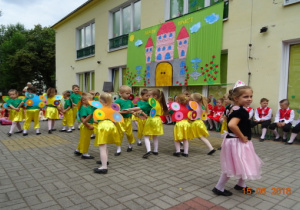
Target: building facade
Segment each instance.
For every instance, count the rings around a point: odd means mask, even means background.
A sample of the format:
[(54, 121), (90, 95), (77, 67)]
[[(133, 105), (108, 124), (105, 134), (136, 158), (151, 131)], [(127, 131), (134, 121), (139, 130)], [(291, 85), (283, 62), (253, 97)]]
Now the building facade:
[[(158, 24), (169, 24), (168, 20), (173, 19), (192, 12), (201, 12), (201, 10), (218, 3), (224, 3), (223, 32), (221, 58), (221, 84), (217, 85), (189, 86), (172, 86), (160, 87), (168, 96), (173, 96), (185, 90), (202, 93), (215, 98), (221, 97), (237, 80), (241, 80), (253, 87), (254, 95), (253, 107), (258, 107), (260, 98), (265, 97), (270, 100), (269, 104), (275, 111), (278, 106), (278, 101), (284, 98), (289, 98), (292, 109), (299, 109), (300, 99), (298, 92), (300, 82), (298, 77), (300, 69), (300, 29), (297, 25), (300, 21), (300, 0), (245, 0), (241, 1), (233, 0), (224, 1), (216, 0), (90, 0), (52, 26), (56, 31), (56, 83), (59, 92), (71, 89), (72, 84), (79, 84), (83, 92), (92, 89), (102, 92), (104, 82), (112, 82), (116, 93), (120, 85), (126, 84), (126, 69), (128, 36), (130, 32), (151, 27)], [(179, 53), (179, 61), (184, 60), (189, 36), (184, 28), (176, 38), (170, 25), (167, 30), (162, 29), (158, 35), (164, 34), (168, 37), (168, 41), (149, 39), (145, 45), (145, 57), (147, 65), (152, 65), (151, 60), (146, 58), (155, 53), (155, 59), (173, 60), (172, 47), (175, 42)], [(163, 54), (157, 50), (162, 48), (166, 48)], [(152, 51), (155, 40), (156, 45), (155, 52)], [(140, 89), (134, 88), (135, 93)]]

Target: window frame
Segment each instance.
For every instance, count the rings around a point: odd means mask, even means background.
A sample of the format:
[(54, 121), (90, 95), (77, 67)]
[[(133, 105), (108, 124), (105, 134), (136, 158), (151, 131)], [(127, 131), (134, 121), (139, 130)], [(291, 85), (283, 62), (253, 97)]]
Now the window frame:
[[(140, 2), (141, 5), (141, 0), (130, 0), (109, 11), (109, 22), (108, 31), (109, 43), (109, 50), (107, 51), (113, 51), (125, 48), (127, 48), (127, 44), (125, 45), (120, 44), (120, 46), (113, 48), (111, 46), (111, 41), (116, 39), (121, 38), (127, 35), (128, 38), (128, 34), (125, 34), (123, 31), (123, 10), (128, 7), (130, 7), (131, 14), (130, 28), (130, 32), (128, 33), (135, 31), (134, 28), (134, 22), (135, 12), (134, 7), (135, 3)], [(114, 37), (114, 20), (113, 22), (114, 17), (114, 13), (120, 11), (120, 22), (119, 35)], [(140, 30), (141, 26), (139, 29), (136, 30)]]
[[(108, 69), (108, 81), (112, 82), (113, 83), (113, 87), (115, 86), (114, 83), (114, 77), (112, 77), (116, 74), (112, 72), (116, 70), (120, 71), (119, 72), (119, 89), (123, 84), (123, 69), (126, 69), (126, 66), (118, 66), (116, 67), (112, 67)], [(114, 92), (117, 92), (115, 89)]]
[[(85, 92), (87, 92), (87, 87), (85, 74), (88, 73), (89, 73), (90, 85), (90, 90), (93, 90), (95, 86), (95, 72), (94, 70), (90, 70), (92, 71), (78, 72), (76, 73), (76, 77), (77, 85), (79, 85), (80, 89), (80, 91)], [(84, 79), (84, 84), (82, 85), (80, 85), (80, 75), (84, 75), (83, 81)], [(93, 79), (93, 72), (94, 74), (94, 82)]]
[[(90, 57), (95, 56), (95, 21), (94, 19), (76, 28), (76, 60), (79, 60)], [(90, 27), (90, 45), (87, 45), (86, 42), (86, 29), (89, 25)], [(82, 41), (81, 30), (84, 29), (84, 45), (85, 46), (81, 47)], [(78, 56), (78, 55), (80, 51), (86, 51), (87, 53), (87, 55), (82, 56)]]

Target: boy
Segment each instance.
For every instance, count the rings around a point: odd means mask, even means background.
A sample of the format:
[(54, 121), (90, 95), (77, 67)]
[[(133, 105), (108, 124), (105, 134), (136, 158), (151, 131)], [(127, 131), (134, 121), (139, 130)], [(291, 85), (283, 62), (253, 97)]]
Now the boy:
[[(124, 122), (120, 123), (116, 123), (116, 126), (120, 134), (121, 141), (121, 143), (124, 135), (124, 131), (126, 134), (129, 145), (128, 143), (127, 153), (132, 151), (132, 145), (135, 141), (135, 139), (132, 132), (132, 124), (131, 115), (133, 115), (127, 112), (129, 111), (122, 111), (122, 110), (131, 108), (135, 107), (132, 101), (128, 99), (131, 93), (131, 89), (130, 87), (126, 85), (122, 85), (119, 90), (119, 91), (121, 98), (117, 99), (114, 103), (119, 104), (120, 106), (120, 112), (124, 118)], [(117, 146), (117, 151), (114, 156), (119, 156), (121, 153), (121, 146)]]
[[(75, 130), (74, 125), (75, 127), (75, 122), (77, 118), (77, 113), (78, 109), (77, 105), (78, 103), (81, 99), (81, 95), (79, 93), (79, 86), (77, 85), (73, 85), (72, 88), (73, 93), (70, 96), (71, 99), (73, 104), (73, 113), (74, 127), (73, 125), (72, 130)], [(78, 122), (78, 129), (80, 129), (80, 122)]]
[(262, 130), (262, 134), (260, 138), (260, 142), (262, 142), (265, 140), (265, 136), (267, 131), (267, 129), (271, 123), (272, 113), (272, 109), (268, 107), (268, 104), (269, 100), (265, 98), (263, 98), (260, 100), (260, 104), (261, 106), (255, 110), (254, 122), (253, 120), (251, 123), (251, 127), (253, 127), (259, 124), (261, 124)]
[[(37, 106), (30, 106), (26, 105), (25, 119), (25, 121), (23, 127), (23, 136), (27, 136), (28, 134), (27, 130), (30, 128), (31, 121), (34, 121), (34, 129), (36, 129), (36, 135), (40, 135), (41, 134), (39, 130), (40, 126), (39, 119), (39, 114), (40, 108)], [(36, 92), (37, 92), (35, 87), (32, 86), (27, 88), (27, 92), (30, 93), (36, 94)], [(26, 104), (26, 102), (28, 99), (29, 98), (25, 98), (22, 102), (22, 104), (24, 103)]]
[(280, 136), (276, 129), (277, 127), (283, 129), (283, 136), (282, 141), (285, 142), (287, 141), (287, 132), (289, 132), (291, 128), (293, 120), (294, 120), (294, 111), (290, 109), (289, 108), (289, 101), (286, 99), (284, 99), (279, 102), (280, 104), (280, 108), (277, 112), (274, 123), (269, 126), (269, 129), (274, 131), (275, 136), (274, 141), (279, 141), (281, 137)]

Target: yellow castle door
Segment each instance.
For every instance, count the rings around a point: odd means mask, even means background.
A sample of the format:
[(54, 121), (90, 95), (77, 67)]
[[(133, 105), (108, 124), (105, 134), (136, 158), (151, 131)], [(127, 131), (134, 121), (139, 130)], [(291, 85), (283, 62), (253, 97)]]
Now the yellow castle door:
[(155, 76), (156, 86), (172, 86), (172, 79), (173, 73), (172, 66), (171, 64), (166, 62), (161, 62), (163, 63), (159, 63), (156, 68), (156, 74)]

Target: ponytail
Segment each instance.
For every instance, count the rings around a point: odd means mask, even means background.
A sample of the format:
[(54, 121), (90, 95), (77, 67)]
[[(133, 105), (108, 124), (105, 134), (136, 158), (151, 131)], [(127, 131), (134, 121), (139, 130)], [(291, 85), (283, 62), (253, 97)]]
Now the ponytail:
[(165, 97), (163, 91), (160, 91), (160, 97), (159, 98), (160, 104), (163, 109), (163, 115), (167, 114), (168, 112), (168, 106), (167, 108)]

